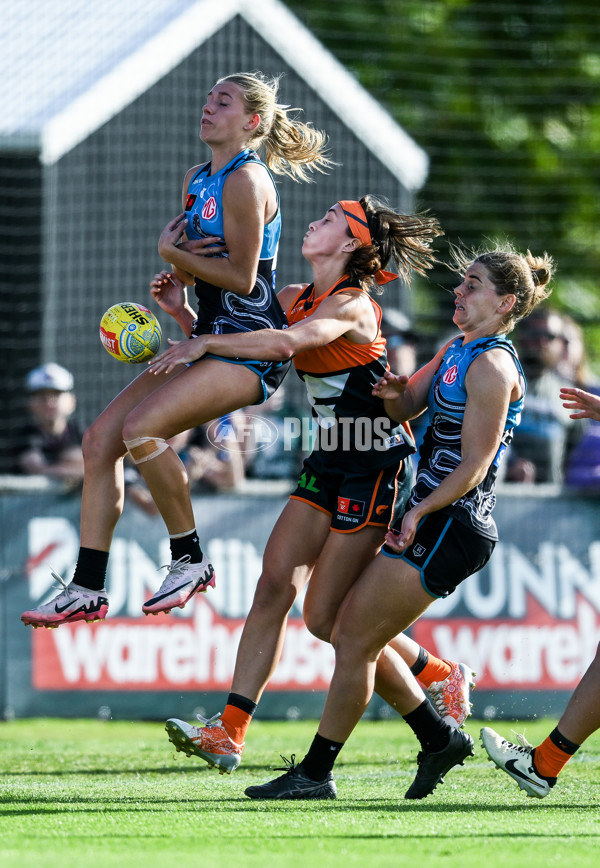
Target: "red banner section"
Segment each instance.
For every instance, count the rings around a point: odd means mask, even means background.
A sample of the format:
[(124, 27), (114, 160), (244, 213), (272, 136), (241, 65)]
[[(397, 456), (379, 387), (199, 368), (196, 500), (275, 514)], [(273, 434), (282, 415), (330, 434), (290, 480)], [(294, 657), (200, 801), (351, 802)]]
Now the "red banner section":
[(419, 643), (444, 659), (467, 661), (477, 673), (477, 685), (479, 689), (573, 689), (593, 657), (600, 638), (600, 616), (587, 602), (578, 598), (575, 616), (568, 620), (557, 620), (532, 597), (528, 596), (527, 612), (522, 620), (485, 620), (455, 618), (442, 620), (422, 619), (413, 627), (413, 636)]
[[(168, 715), (175, 693), (185, 702), (194, 693), (229, 692), (241, 632), (254, 595), (265, 544), (286, 499), (229, 497), (195, 499), (195, 507), (204, 545), (216, 571), (217, 587), (168, 616), (143, 617), (142, 604), (159, 587), (171, 555), (162, 521), (126, 509), (111, 550), (107, 583), (111, 612), (104, 623), (64, 625), (55, 630), (24, 630), (18, 613), (56, 595), (51, 568), (69, 580), (78, 548), (78, 500), (20, 501), (4, 514), (7, 564), (14, 563), (15, 582), (7, 583), (11, 656), (6, 665), (9, 703), (16, 714), (61, 713), (61, 693), (70, 691), (79, 713), (96, 713), (94, 691), (117, 713), (132, 714), (139, 700), (139, 715)], [(485, 569), (466, 580), (447, 599), (437, 600), (410, 630), (420, 644), (442, 658), (463, 661), (477, 672), (477, 697), (485, 692), (520, 694), (528, 713), (546, 713), (538, 694), (571, 692), (594, 656), (600, 637), (600, 514), (595, 501), (565, 497), (527, 497), (518, 493), (501, 497), (496, 510), (501, 539)], [(293, 705), (300, 709), (328, 687), (334, 664), (333, 648), (311, 636), (301, 621), (302, 599), (298, 600), (289, 621), (282, 658), (268, 691), (294, 695)], [(351, 512), (356, 503), (348, 500), (341, 506)], [(156, 697), (163, 692), (166, 698), (164, 709)], [(150, 706), (141, 694), (153, 694)]]
[[(39, 690), (137, 690), (224, 691), (230, 687), (243, 620), (220, 617), (204, 598), (196, 598), (193, 617), (184, 619), (165, 615), (140, 619), (112, 618), (100, 624), (75, 623), (52, 630), (35, 630), (33, 637), (33, 686)], [(300, 618), (289, 620), (281, 663), (269, 686), (270, 690), (326, 690), (333, 670), (333, 649), (309, 634)]]

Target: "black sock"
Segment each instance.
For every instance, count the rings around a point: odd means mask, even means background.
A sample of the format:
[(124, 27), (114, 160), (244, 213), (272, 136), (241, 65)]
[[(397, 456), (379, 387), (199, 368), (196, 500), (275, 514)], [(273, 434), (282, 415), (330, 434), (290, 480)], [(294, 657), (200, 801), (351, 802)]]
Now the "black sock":
[(307, 776), (315, 781), (321, 781), (325, 780), (329, 772), (332, 770), (338, 755), (342, 748), (344, 743), (340, 743), (329, 740), (321, 736), (317, 733), (314, 738), (308, 752), (301, 763), (303, 769)]
[(409, 667), (411, 672), (416, 678), (420, 674), (428, 663), (429, 655), (428, 651), (421, 647), (420, 647), (417, 659), (413, 665)]
[(549, 737), (556, 747), (557, 746), (563, 752), (572, 756), (581, 746), (571, 741), (561, 734), (557, 726), (549, 735)]
[(105, 585), (107, 568), (109, 553), (104, 551), (81, 547), (79, 551), (77, 562), (72, 582), (79, 586), (94, 591), (99, 591), (104, 589)]
[(437, 752), (442, 750), (448, 745), (452, 727), (445, 723), (427, 698), (416, 709), (403, 717), (415, 734), (419, 741), (423, 750), (427, 752)]
[(188, 554), (191, 563), (200, 563), (203, 558), (203, 554), (199, 544), (199, 538), (195, 529), (184, 536), (170, 537), (170, 545), (172, 560), (176, 561)]
[(234, 693), (229, 693), (226, 704), (236, 707), (243, 711), (252, 717), (257, 707), (257, 703), (241, 695)]

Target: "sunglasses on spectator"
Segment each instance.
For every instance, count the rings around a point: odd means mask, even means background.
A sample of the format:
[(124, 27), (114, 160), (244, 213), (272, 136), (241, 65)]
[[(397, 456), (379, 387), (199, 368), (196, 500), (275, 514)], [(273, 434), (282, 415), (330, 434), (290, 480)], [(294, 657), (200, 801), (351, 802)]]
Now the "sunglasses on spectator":
[(563, 335), (550, 332), (531, 332), (521, 336), (521, 339), (525, 341), (550, 341), (558, 339), (562, 340), (566, 343), (568, 343), (568, 339)]

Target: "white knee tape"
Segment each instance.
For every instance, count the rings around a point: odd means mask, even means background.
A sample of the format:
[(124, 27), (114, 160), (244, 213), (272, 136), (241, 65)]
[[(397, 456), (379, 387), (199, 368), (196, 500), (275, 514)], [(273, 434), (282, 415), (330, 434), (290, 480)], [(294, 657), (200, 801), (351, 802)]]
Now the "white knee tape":
[(164, 439), (156, 437), (140, 437), (123, 441), (131, 457), (135, 464), (140, 464), (156, 457), (170, 447)]

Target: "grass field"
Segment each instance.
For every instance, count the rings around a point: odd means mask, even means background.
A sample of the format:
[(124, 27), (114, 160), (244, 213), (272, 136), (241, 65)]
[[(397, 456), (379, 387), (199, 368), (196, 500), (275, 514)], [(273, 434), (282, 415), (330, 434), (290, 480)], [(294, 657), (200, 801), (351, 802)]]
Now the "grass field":
[[(339, 800), (324, 802), (253, 802), (242, 794), (246, 786), (275, 777), (269, 768), (282, 765), (279, 754), (303, 756), (315, 730), (315, 722), (254, 722), (241, 768), (230, 776), (221, 776), (199, 760), (174, 752), (160, 723), (36, 719), (0, 723), (0, 865), (4, 868), (41, 866), (121, 868), (263, 866), (295, 866), (315, 868), (366, 866), (447, 866), (487, 868), (522, 866), (597, 866), (600, 858), (600, 734), (592, 737), (563, 773), (554, 791), (544, 800), (527, 798), (505, 774), (494, 769), (478, 743), (479, 723), (470, 721), (467, 729), (477, 741), (476, 756), (451, 773), (433, 795), (418, 803), (402, 798), (415, 773), (416, 741), (401, 720), (361, 723), (340, 756), (336, 770)], [(495, 727), (508, 737), (514, 727), (535, 743), (547, 734), (553, 721), (540, 721), (518, 724), (502, 721)]]

